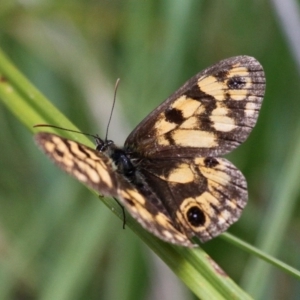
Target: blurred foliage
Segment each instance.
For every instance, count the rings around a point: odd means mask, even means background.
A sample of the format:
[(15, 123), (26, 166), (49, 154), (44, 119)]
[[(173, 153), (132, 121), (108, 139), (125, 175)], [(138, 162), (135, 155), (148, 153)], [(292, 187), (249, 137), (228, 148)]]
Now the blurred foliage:
[[(114, 82), (121, 77), (117, 103), (108, 137), (121, 144), (132, 129), (153, 109), (190, 77), (204, 68), (226, 57), (245, 54), (256, 57), (264, 66), (267, 80), (267, 91), (257, 125), (247, 141), (230, 155), (230, 159), (242, 170), (247, 179), (249, 188), (249, 203), (240, 221), (229, 230), (249, 243), (260, 246), (289, 264), (300, 268), (299, 253), (300, 241), (299, 190), (296, 183), (290, 186), (290, 182), (297, 182), (298, 166), (294, 160), (300, 139), (299, 108), (299, 70), (272, 4), (266, 1), (202, 1), (196, 0), (176, 1), (172, 0), (156, 1), (111, 0), (85, 1), (30, 0), (20, 1), (1, 0), (0, 13), (0, 46), (20, 70), (67, 116), (84, 132), (104, 134), (112, 103)], [(194, 299), (193, 295), (157, 261), (130, 230), (123, 231), (121, 222), (82, 186), (58, 170), (34, 145), (31, 135), (2, 105), (0, 111), (0, 142), (1, 146), (0, 167), (0, 299), (156, 299)], [(298, 299), (300, 283), (284, 273), (264, 263), (258, 267), (255, 259), (219, 238), (202, 246), (212, 258), (238, 283), (257, 299)], [(263, 245), (267, 237), (274, 237), (271, 244)], [(257, 270), (267, 271), (262, 279)], [(263, 281), (263, 286), (256, 285), (256, 281)]]

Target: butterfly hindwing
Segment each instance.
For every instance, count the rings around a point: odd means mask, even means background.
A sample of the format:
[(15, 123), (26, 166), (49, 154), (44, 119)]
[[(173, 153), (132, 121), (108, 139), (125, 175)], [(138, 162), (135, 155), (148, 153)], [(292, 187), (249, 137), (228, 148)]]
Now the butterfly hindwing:
[(239, 218), (242, 211), (247, 202), (247, 185), (243, 174), (232, 164), (227, 160), (223, 158), (207, 157), (205, 158), (197, 157), (195, 158), (182, 158), (156, 161), (157, 163), (148, 163), (144, 161), (141, 170), (147, 186), (155, 187), (155, 193), (167, 210), (174, 223), (180, 231), (185, 233), (189, 237), (197, 236), (203, 243), (224, 231)]
[(165, 207), (156, 201), (158, 200), (156, 195), (147, 194), (147, 198), (144, 193), (137, 189), (127, 182), (124, 182), (124, 185), (120, 186), (119, 194), (119, 198), (120, 202), (124, 205), (129, 213), (147, 230), (159, 238), (170, 243), (177, 244), (182, 246), (191, 247), (195, 246), (190, 241), (188, 236), (183, 232), (177, 229), (174, 225), (174, 220), (170, 216)]
[(213, 156), (227, 153), (242, 143), (248, 136), (256, 122), (265, 90), (265, 78), (263, 68), (256, 59), (246, 56), (239, 56), (224, 60), (197, 74), (188, 81), (176, 92), (145, 118), (128, 137), (125, 143), (125, 148), (138, 150), (142, 155), (154, 157), (203, 156)]

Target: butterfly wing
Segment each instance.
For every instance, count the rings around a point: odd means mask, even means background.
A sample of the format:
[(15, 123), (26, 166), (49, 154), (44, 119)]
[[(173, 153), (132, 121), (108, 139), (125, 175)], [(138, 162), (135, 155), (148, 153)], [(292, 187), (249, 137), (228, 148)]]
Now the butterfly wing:
[(36, 144), (62, 169), (75, 178), (101, 194), (117, 197), (131, 215), (146, 229), (161, 239), (171, 243), (178, 244), (183, 246), (192, 247), (193, 245), (188, 238), (174, 227), (168, 213), (156, 198), (154, 194), (147, 195), (147, 197), (138, 190), (120, 174), (115, 171), (115, 167), (110, 158), (103, 154), (86, 146), (68, 139), (63, 138), (54, 134), (42, 132), (35, 135)]
[(93, 189), (104, 195), (108, 195), (116, 197), (118, 196), (117, 188), (118, 186), (117, 180), (114, 175), (112, 161), (105, 155), (86, 146), (71, 140), (50, 133), (40, 132), (35, 135), (35, 140), (38, 146), (49, 156), (52, 161), (69, 174), (88, 186)]
[(178, 229), (190, 238), (196, 236), (203, 242), (209, 240), (224, 231), (240, 217), (241, 213), (247, 202), (247, 186), (246, 181), (242, 173), (232, 164), (227, 160), (223, 158), (206, 157), (206, 158), (197, 157), (193, 158), (180, 158), (165, 160), (158, 160), (156, 164), (144, 162), (140, 171), (145, 179), (147, 186), (153, 187), (157, 196), (160, 200), (173, 221), (173, 223), (178, 225)]
[(188, 81), (177, 91), (145, 118), (128, 137), (125, 143), (125, 149), (136, 151), (142, 156), (155, 158), (164, 157), (216, 156), (227, 153), (242, 143), (248, 136), (256, 122), (265, 90), (265, 78), (263, 68), (256, 59), (246, 56), (237, 56), (222, 61), (199, 73)]
[(121, 177), (119, 177), (121, 183), (118, 198), (128, 211), (145, 229), (164, 241), (174, 244), (189, 247), (197, 246), (191, 242), (186, 234), (174, 226), (174, 221), (171, 217), (165, 206), (161, 204), (161, 199), (157, 199), (157, 194), (153, 193), (145, 193), (139, 189), (134, 187), (128, 182)]

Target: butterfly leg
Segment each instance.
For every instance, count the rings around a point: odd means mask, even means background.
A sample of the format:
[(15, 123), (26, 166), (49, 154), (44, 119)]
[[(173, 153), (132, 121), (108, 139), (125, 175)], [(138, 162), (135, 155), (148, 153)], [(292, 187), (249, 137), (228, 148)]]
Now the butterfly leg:
[(114, 196), (113, 198), (121, 208), (122, 210), (123, 220), (123, 224), (122, 228), (125, 229), (126, 221), (126, 216), (124, 207)]

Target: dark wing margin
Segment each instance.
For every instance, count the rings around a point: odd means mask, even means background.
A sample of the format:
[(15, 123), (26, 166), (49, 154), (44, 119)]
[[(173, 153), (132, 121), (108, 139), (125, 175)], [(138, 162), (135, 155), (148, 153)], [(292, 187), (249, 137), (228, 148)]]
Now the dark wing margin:
[(262, 67), (256, 59), (248, 56), (237, 56), (222, 61), (197, 74), (188, 81), (177, 91), (145, 118), (128, 137), (125, 143), (125, 149), (129, 151), (138, 152), (141, 156), (161, 158), (170, 157), (216, 156), (226, 154), (241, 144), (247, 137), (256, 123), (265, 91), (265, 75)]

